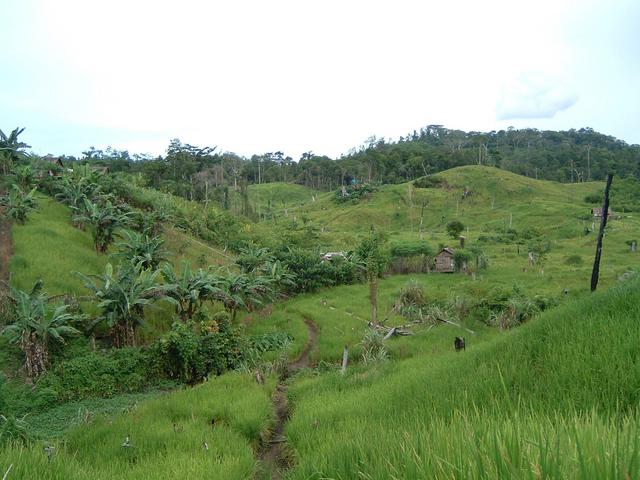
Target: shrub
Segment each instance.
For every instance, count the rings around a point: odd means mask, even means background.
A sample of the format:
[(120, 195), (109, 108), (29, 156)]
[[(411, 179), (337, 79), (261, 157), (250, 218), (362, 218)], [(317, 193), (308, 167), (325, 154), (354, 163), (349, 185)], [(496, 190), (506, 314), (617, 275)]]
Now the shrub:
[(27, 427), (24, 421), (24, 418), (20, 419), (13, 416), (5, 416), (0, 413), (0, 447), (9, 444), (17, 444), (15, 443), (23, 444), (27, 443), (28, 439)]
[(576, 254), (566, 257), (564, 263), (567, 265), (579, 265), (583, 264), (583, 260), (581, 256), (579, 255), (574, 255)]
[(463, 251), (457, 250), (453, 257), (456, 271), (465, 270), (472, 257), (470, 253)]
[(414, 187), (419, 188), (438, 188), (447, 184), (443, 179), (432, 175), (428, 175), (430, 176), (426, 176), (416, 179), (413, 183)]
[(424, 288), (418, 284), (415, 280), (412, 280), (407, 283), (405, 287), (401, 289), (400, 295), (396, 304), (402, 307), (412, 306), (423, 307), (426, 303), (426, 299), (425, 295)]
[(190, 383), (194, 383), (205, 378), (210, 374), (219, 375), (225, 371), (236, 367), (240, 361), (243, 349), (240, 336), (236, 328), (232, 326), (225, 312), (218, 316), (200, 323), (199, 330), (194, 322), (174, 322), (171, 331), (159, 338), (151, 347), (152, 363), (161, 374), (170, 378)]
[(377, 190), (377, 186), (370, 183), (362, 183), (364, 184), (349, 185), (337, 190), (334, 195), (334, 200), (338, 203), (352, 203), (357, 204), (363, 199), (369, 196)]
[(120, 393), (130, 393), (142, 391), (151, 386), (152, 380), (149, 355), (141, 349), (135, 348), (124, 348), (110, 351), (106, 354), (91, 352), (79, 357), (60, 362), (49, 372), (43, 375), (37, 383), (37, 388), (41, 395), (39, 401), (46, 404), (48, 400), (55, 401), (66, 401), (77, 400), (89, 397), (99, 397), (108, 398)]
[(365, 364), (384, 361), (388, 359), (388, 351), (384, 343), (382, 334), (375, 329), (371, 329), (365, 333), (362, 342), (362, 349), (363, 347), (362, 359)]
[(391, 245), (390, 250), (390, 254), (395, 257), (403, 257), (403, 258), (421, 255), (432, 256), (433, 254), (433, 250), (425, 241), (405, 241), (403, 242), (398, 242)]
[(453, 220), (446, 225), (446, 230), (448, 235), (453, 238), (455, 239), (459, 237), (460, 233), (464, 230), (465, 226), (459, 221), (457, 220)]
[(603, 194), (601, 193), (593, 193), (584, 197), (584, 202), (586, 203), (593, 204), (597, 204), (602, 203), (603, 199)]

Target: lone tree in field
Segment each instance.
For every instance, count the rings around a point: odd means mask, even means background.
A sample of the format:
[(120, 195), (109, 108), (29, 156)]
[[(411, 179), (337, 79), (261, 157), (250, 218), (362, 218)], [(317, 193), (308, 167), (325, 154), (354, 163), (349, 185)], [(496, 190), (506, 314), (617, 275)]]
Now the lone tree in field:
[(11, 343), (18, 344), (25, 356), (25, 368), (28, 379), (35, 379), (46, 371), (49, 365), (49, 346), (51, 342), (65, 343), (65, 337), (81, 333), (71, 325), (85, 316), (68, 313), (68, 305), (64, 305), (54, 308), (47, 306), (48, 298), (43, 292), (43, 283), (40, 279), (29, 292), (14, 290), (9, 297), (12, 305), (13, 323), (4, 328), (2, 334), (8, 338)]
[(370, 233), (368, 237), (363, 240), (356, 250), (356, 255), (362, 268), (363, 268), (369, 285), (369, 293), (371, 308), (371, 322), (374, 326), (378, 324), (377, 306), (378, 278), (384, 271), (386, 264), (386, 258), (382, 251), (383, 240), (380, 235), (376, 233), (375, 228), (371, 225)]
[(464, 230), (465, 226), (459, 221), (458, 220), (454, 220), (450, 222), (446, 225), (446, 230), (448, 234), (451, 238), (456, 239), (460, 236), (460, 233)]

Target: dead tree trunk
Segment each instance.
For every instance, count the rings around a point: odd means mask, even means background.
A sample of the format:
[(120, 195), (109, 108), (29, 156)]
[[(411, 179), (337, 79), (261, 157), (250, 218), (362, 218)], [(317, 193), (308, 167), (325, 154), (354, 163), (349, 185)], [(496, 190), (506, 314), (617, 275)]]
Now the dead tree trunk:
[(341, 370), (341, 374), (343, 374), (344, 375), (346, 371), (348, 362), (348, 347), (349, 346), (345, 345), (343, 353), (342, 363)]
[(609, 194), (613, 176), (610, 172), (607, 176), (606, 186), (604, 194), (604, 201), (601, 218), (601, 222), (597, 242), (597, 246), (592, 273), (591, 282), (591, 292), (595, 291), (597, 287), (599, 276), (599, 272), (602, 250), (602, 241), (608, 217), (609, 207)]

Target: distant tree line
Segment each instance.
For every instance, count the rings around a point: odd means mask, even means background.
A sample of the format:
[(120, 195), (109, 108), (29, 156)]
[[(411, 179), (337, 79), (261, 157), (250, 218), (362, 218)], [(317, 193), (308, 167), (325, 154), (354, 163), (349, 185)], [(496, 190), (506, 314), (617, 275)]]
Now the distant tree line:
[(228, 199), (228, 188), (240, 190), (250, 184), (277, 182), (293, 182), (321, 190), (332, 190), (344, 185), (367, 182), (396, 183), (407, 181), (462, 165), (482, 165), (493, 166), (534, 178), (567, 182), (580, 182), (605, 179), (607, 172), (612, 171), (619, 177), (640, 177), (640, 147), (597, 132), (589, 128), (563, 131), (543, 131), (535, 129), (514, 129), (486, 132), (470, 132), (448, 129), (438, 125), (430, 125), (391, 142), (373, 136), (360, 147), (337, 159), (306, 152), (296, 161), (282, 152), (270, 152), (246, 158), (229, 152), (218, 151), (216, 147), (198, 147), (172, 140), (165, 155), (154, 158), (111, 149), (103, 151), (92, 148), (83, 153), (82, 158), (64, 157), (69, 161), (91, 162), (109, 165), (112, 171), (125, 171), (140, 175), (148, 186), (194, 200), (217, 200), (223, 205)]

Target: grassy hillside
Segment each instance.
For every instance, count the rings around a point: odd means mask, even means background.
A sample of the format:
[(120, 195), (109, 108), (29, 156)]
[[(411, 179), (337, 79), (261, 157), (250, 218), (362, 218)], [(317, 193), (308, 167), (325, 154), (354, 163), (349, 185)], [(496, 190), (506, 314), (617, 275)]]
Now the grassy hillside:
[[(71, 225), (69, 208), (44, 195), (38, 195), (38, 209), (29, 215), (29, 219), (24, 225), (12, 224), (13, 252), (10, 266), (12, 286), (24, 289), (31, 288), (38, 279), (44, 279), (46, 291), (51, 295), (70, 293), (85, 295), (86, 291), (74, 272), (89, 274), (99, 273), (110, 260), (109, 255), (100, 255), (95, 252), (90, 232), (77, 229)], [(182, 260), (187, 260), (195, 266), (221, 265), (230, 263), (232, 256), (211, 247), (169, 226), (164, 233), (165, 247), (170, 253), (169, 259), (178, 266)]]
[(570, 303), (517, 330), (502, 334), (497, 340), (471, 345), (464, 354), (451, 352), (422, 356), (373, 368), (355, 368), (345, 378), (336, 373), (299, 380), (290, 390), (295, 406), (287, 432), (297, 463), (286, 478), (481, 478), (634, 478), (640, 470), (637, 411), (640, 382), (640, 349), (636, 340), (640, 334), (640, 283), (636, 281), (582, 301)]
[[(133, 479), (187, 478), (239, 479), (250, 478), (257, 467), (253, 449), (270, 420), (271, 410), (269, 395), (274, 383), (259, 386), (249, 375), (229, 374), (199, 386), (135, 405), (124, 415), (95, 418), (90, 426), (82, 425), (69, 432), (64, 441), (53, 443), (54, 453), (49, 463), (40, 443), (30, 447), (12, 446), (0, 450), (0, 469), (13, 465), (10, 479), (46, 479), (55, 480), (128, 478)], [(124, 446), (128, 437), (130, 446)]]
[[(356, 203), (336, 203), (334, 193), (321, 194), (289, 183), (251, 186), (251, 202), (275, 214), (253, 225), (241, 222), (240, 233), (264, 246), (287, 242), (291, 232), (303, 232), (298, 245), (308, 248), (352, 250), (373, 224), (391, 243), (422, 238), (434, 248), (459, 242), (446, 236), (446, 224), (455, 218), (465, 224), (466, 249), (479, 246), (488, 258), (488, 268), (471, 275), (434, 273), (390, 276), (379, 280), (378, 316), (387, 327), (409, 322), (393, 308), (407, 284), (423, 288), (427, 305), (448, 309), (460, 325), (424, 322), (411, 327), (412, 335), (387, 339), (388, 360), (366, 363), (362, 357), (370, 310), (368, 285), (346, 285), (304, 294), (251, 313), (243, 319), (249, 338), (242, 339), (248, 352), (255, 338), (268, 342), (285, 332), (292, 341), (270, 349), (255, 365), (248, 354), (243, 369), (261, 369), (268, 380), (261, 386), (251, 374), (228, 373), (192, 388), (164, 395), (155, 391), (91, 405), (92, 399), (39, 413), (30, 423), (42, 421), (38, 436), (56, 446), (50, 463), (40, 443), (10, 444), (0, 451), (0, 476), (13, 464), (9, 478), (75, 479), (88, 478), (253, 478), (261, 472), (259, 448), (280, 416), (286, 423), (283, 437), (292, 467), (282, 473), (285, 478), (387, 479), (459, 478), (636, 478), (640, 469), (637, 412), (640, 388), (640, 282), (637, 278), (638, 253), (631, 253), (625, 241), (640, 237), (640, 219), (627, 213), (611, 222), (605, 236), (599, 293), (587, 293), (595, 241), (589, 204), (583, 198), (602, 189), (600, 182), (566, 185), (521, 177), (498, 169), (472, 166), (442, 172), (436, 188), (418, 188), (412, 183), (380, 186), (371, 196)], [(90, 233), (72, 227), (68, 208), (45, 196), (38, 196), (39, 208), (24, 225), (13, 225), (12, 285), (25, 289), (42, 277), (48, 294), (87, 294), (73, 272), (98, 273), (110, 258), (94, 252)], [(174, 266), (186, 259), (194, 268), (232, 263), (234, 256), (167, 225), (163, 236)], [(502, 331), (488, 325), (496, 302), (504, 309), (516, 295), (538, 303), (545, 311), (518, 328)], [(167, 303), (159, 303), (137, 336), (147, 345), (170, 325), (174, 309)], [(309, 347), (311, 367), (278, 384), (271, 374), (282, 373), (281, 359), (297, 360)], [(550, 251), (534, 268), (528, 265), (529, 242), (547, 242)], [(193, 341), (175, 336), (167, 356), (193, 356)], [(0, 346), (0, 360), (17, 370), (17, 353)], [(345, 376), (338, 369), (345, 344), (350, 348), (350, 364)], [(467, 351), (453, 353), (452, 342), (457, 335), (467, 338)], [(291, 415), (281, 415), (277, 400), (288, 394)], [(188, 202), (183, 210), (197, 218), (199, 204)], [(65, 428), (63, 418), (75, 426), (56, 439)], [(0, 440), (6, 427), (0, 418)], [(68, 419), (77, 404), (77, 418)]]

